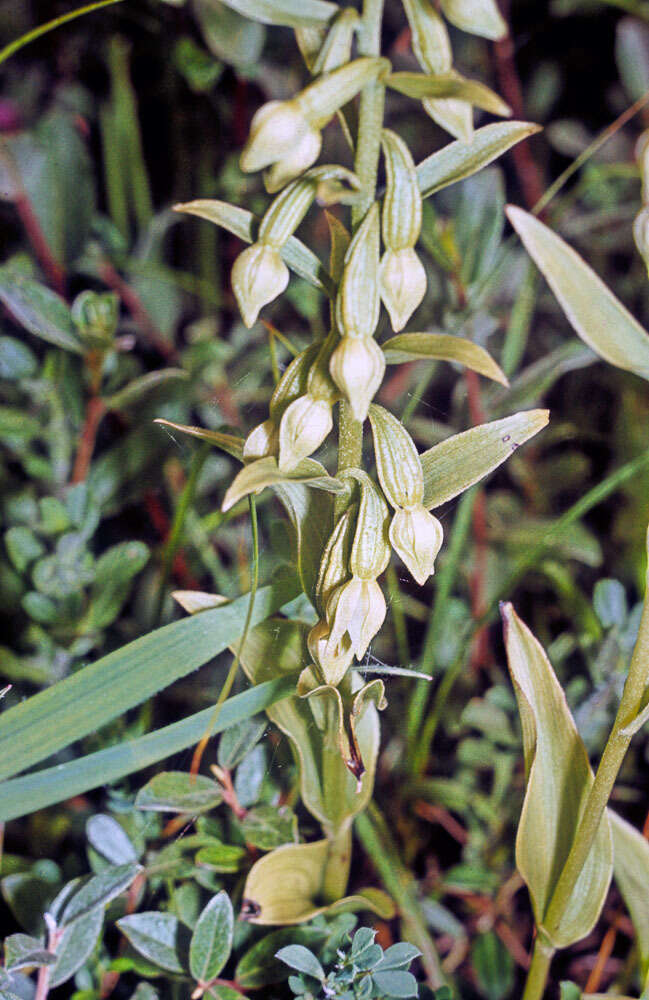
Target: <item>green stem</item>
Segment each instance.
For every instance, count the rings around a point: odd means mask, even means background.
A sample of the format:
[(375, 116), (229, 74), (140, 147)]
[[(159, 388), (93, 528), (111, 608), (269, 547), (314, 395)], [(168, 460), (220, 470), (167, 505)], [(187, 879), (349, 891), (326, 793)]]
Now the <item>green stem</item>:
[[(361, 93), (354, 170), (361, 183), (363, 197), (352, 207), (352, 228), (356, 230), (375, 198), (383, 118), (385, 87), (375, 82), (367, 85)], [(361, 466), (363, 426), (361, 422), (355, 420), (348, 403), (344, 401), (340, 403), (338, 471)], [(379, 56), (381, 47), (381, 28), (384, 0), (364, 0), (359, 47), (359, 54), (366, 56)], [(336, 517), (344, 510), (345, 501), (341, 499), (336, 502)]]
[(545, 990), (550, 966), (555, 950), (543, 940), (541, 936), (537, 936), (534, 946), (532, 960), (528, 973), (522, 1000), (542, 1000)]
[(550, 936), (556, 932), (573, 894), (577, 882), (592, 847), (619, 771), (634, 733), (632, 724), (645, 705), (649, 667), (649, 600), (645, 599), (638, 637), (633, 653), (626, 682), (614, 724), (602, 756), (579, 823), (571, 849), (553, 893), (544, 921)]
[(6, 45), (0, 52), (0, 64), (4, 62), (19, 49), (54, 29), (76, 18), (99, 9), (123, 1), (121, 0), (99, 0), (72, 11), (66, 13), (43, 24), (38, 26)]
[(329, 850), (323, 879), (322, 894), (325, 902), (334, 902), (343, 898), (346, 892), (349, 878), (352, 846), (351, 825), (348, 823), (329, 838)]

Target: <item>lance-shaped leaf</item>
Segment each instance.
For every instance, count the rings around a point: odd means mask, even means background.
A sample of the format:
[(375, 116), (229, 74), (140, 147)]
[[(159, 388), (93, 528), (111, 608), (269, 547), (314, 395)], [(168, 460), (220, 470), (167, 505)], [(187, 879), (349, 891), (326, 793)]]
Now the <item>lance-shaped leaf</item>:
[(420, 455), (424, 476), (424, 505), (430, 509), (446, 502), (464, 491), (502, 464), (517, 448), (547, 425), (550, 412), (542, 408), (519, 413), (505, 418), (478, 426), (447, 439)]
[[(247, 210), (220, 201), (208, 199), (200, 199), (187, 203), (175, 205), (174, 210), (199, 217), (214, 223), (237, 236), (245, 242), (250, 244), (256, 241), (260, 220)], [(281, 256), (290, 269), (319, 290), (330, 296), (335, 295), (335, 288), (330, 276), (319, 259), (308, 247), (292, 235), (281, 248)]]
[(642, 834), (611, 810), (608, 811), (614, 850), (614, 877), (633, 922), (641, 963), (641, 976), (644, 981), (649, 970), (649, 842)]
[(406, 71), (391, 74), (386, 80), (387, 86), (407, 96), (418, 100), (433, 99), (454, 99), (463, 101), (497, 115), (504, 116), (511, 116), (511, 109), (495, 92), (480, 82), (466, 79), (453, 70), (443, 74), (425, 74)]
[(488, 124), (476, 131), (470, 145), (460, 141), (452, 142), (428, 157), (417, 165), (417, 178), (422, 197), (426, 198), (443, 188), (458, 182), (472, 175), (488, 165), (519, 142), (540, 131), (541, 127), (532, 123), (516, 121)]
[(467, 32), (492, 40), (498, 40), (504, 38), (507, 33), (507, 26), (499, 11), (496, 0), (440, 0), (443, 13), (455, 26)]
[(339, 9), (337, 5), (326, 0), (223, 0), (227, 5), (241, 14), (256, 21), (269, 25), (284, 26), (295, 28), (318, 28), (326, 25)]
[(208, 442), (240, 461), (243, 461), (243, 439), (234, 435), (194, 426), (180, 424), (161, 418), (156, 418), (154, 422), (161, 425)]
[(15, 273), (4, 266), (0, 271), (0, 300), (16, 320), (31, 333), (50, 343), (69, 351), (80, 354), (84, 354), (84, 348), (76, 332), (70, 309), (62, 298), (44, 285), (28, 277)]
[(645, 379), (649, 379), (649, 335), (598, 276), (565, 241), (533, 216), (511, 205), (507, 210), (507, 215), (534, 261), (541, 270), (578, 335), (603, 358), (618, 367), (635, 373)]
[(418, 360), (442, 360), (455, 362), (463, 365), (506, 386), (509, 384), (506, 376), (491, 356), (484, 348), (465, 338), (445, 334), (421, 333), (414, 332), (397, 335), (382, 344), (387, 364), (396, 364)]
[(281, 485), (287, 482), (298, 482), (329, 492), (336, 493), (344, 491), (345, 487), (340, 481), (330, 475), (321, 463), (311, 459), (303, 459), (291, 472), (281, 473), (275, 457), (267, 457), (253, 462), (241, 469), (227, 491), (222, 504), (222, 511), (227, 511), (242, 498), (252, 493), (256, 494), (271, 486)]
[[(371, 798), (380, 738), (378, 714), (373, 705), (369, 705), (356, 724), (356, 739), (366, 769), (359, 792), (355, 780), (344, 764), (337, 750), (337, 733), (332, 731), (329, 738), (318, 729), (311, 707), (304, 699), (295, 696), (279, 701), (267, 711), (269, 718), (290, 740), (299, 765), (301, 799), (306, 807), (324, 827), (328, 834), (333, 834), (348, 824), (351, 818), (364, 809)], [(303, 668), (311, 661), (306, 642), (308, 627), (301, 623), (275, 618), (250, 631), (241, 651), (241, 664), (249, 679), (255, 684), (286, 675)]]
[(327, 839), (307, 844), (282, 846), (261, 858), (253, 866), (246, 881), (241, 914), (252, 923), (281, 925), (305, 922), (320, 914), (334, 915), (341, 912), (370, 911), (384, 916), (395, 911), (387, 894), (374, 889), (364, 890), (325, 906), (320, 901), (331, 844)]
[(195, 980), (206, 983), (218, 976), (228, 959), (232, 947), (234, 916), (231, 902), (224, 890), (214, 896), (200, 914), (191, 939), (189, 954), (190, 971)]
[[(503, 604), (502, 611), (508, 662), (521, 718), (527, 785), (516, 841), (517, 866), (530, 892), (537, 927), (547, 934), (544, 919), (555, 888), (571, 848), (593, 780), (587, 752), (578, 733), (563, 692), (541, 645), (517, 615), (511, 604)], [(551, 939), (555, 947), (566, 947), (587, 935), (597, 921), (609, 887), (613, 869), (612, 846), (608, 817), (604, 813), (591, 849), (562, 918)]]

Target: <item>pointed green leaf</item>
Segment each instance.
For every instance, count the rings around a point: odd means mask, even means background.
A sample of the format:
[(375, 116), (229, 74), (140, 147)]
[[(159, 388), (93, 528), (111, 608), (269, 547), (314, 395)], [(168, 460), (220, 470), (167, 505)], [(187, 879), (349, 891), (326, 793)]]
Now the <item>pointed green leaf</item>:
[(313, 603), (315, 599), (315, 588), (323, 552), (332, 529), (333, 515), (333, 500), (332, 495), (321, 490), (313, 490), (298, 482), (285, 482), (274, 487), (276, 493), (286, 510), (296, 535), (297, 561), (298, 570), (304, 592)]
[(190, 972), (194, 979), (204, 983), (218, 976), (228, 960), (232, 946), (234, 921), (232, 905), (225, 890), (213, 897), (200, 914), (191, 939), (189, 955)]
[(56, 960), (55, 956), (46, 950), (42, 941), (22, 933), (17, 933), (4, 938), (4, 966), (7, 971), (17, 971), (24, 968), (36, 967), (54, 964)]
[[(0, 819), (7, 820), (22, 816), (102, 785), (116, 781), (124, 776), (152, 765), (197, 743), (210, 725), (214, 735), (284, 699), (294, 690), (298, 676), (297, 672), (262, 683), (227, 700), (222, 707), (217, 723), (213, 725), (213, 706), (136, 740), (126, 741), (66, 763), (44, 769), (34, 774), (4, 782), (0, 786)], [(30, 889), (30, 899), (34, 899), (34, 890)], [(37, 887), (43, 884), (33, 879)]]
[(649, 380), (649, 335), (625, 307), (613, 294), (599, 277), (565, 241), (533, 216), (516, 207), (508, 206), (507, 215), (523, 242), (528, 252), (544, 275), (576, 332), (597, 354), (614, 365)]
[(481, 425), (449, 438), (420, 455), (424, 476), (424, 505), (430, 509), (448, 501), (480, 480), (500, 465), (521, 445), (547, 425), (549, 417), (548, 410), (538, 409), (519, 413), (502, 419)]
[(641, 978), (645, 980), (649, 966), (649, 843), (643, 835), (609, 808), (608, 813), (613, 838), (614, 858), (614, 876), (632, 920), (641, 961)]
[(0, 268), (0, 300), (16, 320), (31, 333), (54, 345), (78, 354), (84, 354), (84, 348), (77, 335), (69, 307), (61, 297), (47, 287), (32, 279), (15, 273), (6, 268)]
[(240, 461), (243, 461), (243, 438), (209, 429), (180, 424), (161, 418), (156, 418), (154, 423), (161, 425), (208, 442)]
[[(502, 608), (508, 662), (521, 717), (527, 785), (516, 841), (517, 866), (529, 889), (537, 926), (547, 934), (544, 918), (558, 880), (571, 848), (593, 778), (586, 750), (578, 733), (564, 695), (543, 648), (515, 612), (511, 604), (504, 604)], [(597, 921), (609, 888), (613, 867), (611, 835), (608, 818), (604, 815), (587, 859), (561, 921), (551, 940), (554, 947), (565, 947), (586, 936)]]
[(297, 944), (284, 947), (277, 952), (275, 957), (297, 971), (312, 977), (322, 982), (325, 978), (325, 973), (320, 963), (315, 955), (309, 949), (302, 945)]
[(507, 26), (499, 11), (496, 0), (440, 0), (443, 13), (452, 24), (464, 31), (492, 40), (498, 40), (504, 38), (507, 34)]
[(121, 825), (111, 816), (104, 814), (96, 814), (88, 820), (86, 827), (86, 835), (91, 846), (108, 861), (115, 865), (125, 864), (137, 861), (137, 853), (130, 839)]
[(155, 965), (170, 972), (181, 973), (186, 970), (189, 939), (189, 930), (172, 914), (162, 912), (143, 912), (125, 916), (117, 921), (117, 926), (134, 948)]
[[(232, 233), (247, 243), (253, 243), (256, 238), (260, 220), (246, 210), (217, 200), (202, 199), (174, 206), (175, 211), (187, 213), (210, 221)], [(305, 280), (329, 296), (335, 295), (335, 288), (330, 276), (317, 256), (295, 236), (291, 236), (281, 249), (281, 255), (288, 267)]]
[(141, 870), (141, 865), (132, 862), (109, 868), (100, 874), (93, 876), (86, 882), (71, 896), (64, 909), (59, 922), (63, 927), (86, 916), (93, 910), (105, 907), (109, 902), (127, 889)]
[(203, 775), (192, 775), (187, 772), (170, 771), (157, 774), (138, 792), (135, 802), (136, 808), (149, 811), (198, 814), (215, 808), (222, 800), (221, 788), (215, 781)]
[(511, 115), (511, 109), (495, 92), (480, 82), (466, 79), (453, 71), (441, 74), (430, 74), (405, 71), (390, 74), (386, 81), (387, 86), (416, 100), (433, 99), (452, 99), (461, 100), (497, 115), (506, 116)]
[(242, 498), (252, 493), (256, 494), (268, 487), (293, 482), (303, 483), (311, 487), (334, 493), (342, 492), (345, 488), (341, 482), (330, 475), (321, 463), (311, 459), (303, 459), (292, 471), (284, 473), (279, 470), (276, 457), (267, 457), (250, 463), (238, 473), (226, 493), (222, 506), (222, 511), (227, 511)]
[(430, 360), (434, 359), (457, 362), (473, 370), (506, 386), (509, 384), (505, 375), (491, 356), (484, 348), (465, 338), (445, 334), (425, 333), (406, 333), (396, 335), (382, 344), (387, 364), (395, 364), (424, 359)]
[(519, 142), (540, 131), (540, 126), (528, 122), (513, 121), (490, 124), (475, 131), (471, 144), (459, 141), (452, 142), (423, 160), (417, 167), (418, 184), (423, 197), (428, 197), (443, 188), (458, 182), (470, 176), (489, 164)]
[(99, 939), (102, 929), (104, 913), (103, 907), (98, 907), (85, 915), (84, 919), (67, 926), (57, 946), (56, 953), (57, 960), (51, 972), (50, 979), (50, 986), (54, 988), (70, 979), (85, 963), (93, 952)]
[(245, 16), (262, 23), (270, 25), (286, 26), (296, 28), (318, 28), (326, 25), (339, 10), (337, 5), (326, 0), (225, 0), (228, 6)]
[[(28, 768), (91, 732), (197, 668), (227, 647), (242, 633), (248, 610), (250, 596), (246, 594), (230, 603), (153, 631), (6, 711), (0, 717), (0, 778), (9, 777)], [(257, 591), (252, 621), (260, 622), (297, 595), (296, 579), (284, 580)], [(3, 784), (0, 788), (0, 820), (2, 816), (7, 786)]]

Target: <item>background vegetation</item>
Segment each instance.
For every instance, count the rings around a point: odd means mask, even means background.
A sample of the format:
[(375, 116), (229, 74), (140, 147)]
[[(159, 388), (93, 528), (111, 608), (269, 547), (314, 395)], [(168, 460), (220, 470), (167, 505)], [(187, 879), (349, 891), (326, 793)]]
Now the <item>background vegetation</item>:
[[(596, 148), (592, 142), (649, 89), (649, 7), (645, 2), (528, 1), (500, 4), (511, 25), (511, 39), (494, 44), (457, 32), (453, 37), (456, 64), (501, 91), (519, 119), (537, 121), (544, 129), (488, 169), (426, 201), (422, 234), (429, 288), (416, 327), (460, 333), (489, 348), (511, 380), (509, 390), (428, 362), (392, 368), (379, 397), (402, 417), (421, 451), (455, 431), (520, 409), (549, 406), (551, 426), (487, 481), (440, 511), (447, 540), (434, 577), (422, 591), (401, 571), (388, 570), (388, 623), (371, 650), (373, 661), (432, 672), (433, 684), (391, 679), (373, 808), (357, 823), (351, 886), (381, 885), (396, 899), (402, 918), (373, 920), (382, 948), (408, 937), (422, 954), (412, 969), (437, 984), (440, 965), (461, 998), (518, 997), (530, 950), (532, 915), (512, 854), (524, 784), (519, 726), (497, 618), (497, 600), (510, 599), (549, 652), (589, 752), (598, 756), (611, 724), (637, 628), (645, 571), (644, 535), (649, 515), (649, 398), (644, 380), (601, 363), (577, 338), (504, 219), (506, 200), (531, 209), (566, 168), (572, 175), (546, 205), (544, 218), (582, 253), (644, 325), (649, 323), (647, 268), (633, 245), (632, 222), (640, 207), (640, 179), (632, 150), (649, 117), (642, 106)], [(292, 95), (304, 77), (290, 32), (243, 21), (213, 0), (180, 3), (129, 0), (72, 22), (25, 48), (0, 66), (0, 300), (0, 510), (0, 667), (6, 708), (180, 614), (170, 591), (198, 589), (235, 597), (249, 589), (254, 564), (247, 503), (219, 510), (237, 465), (230, 457), (152, 423), (155, 417), (245, 434), (264, 418), (276, 371), (322, 327), (321, 305), (311, 287), (296, 279), (250, 331), (242, 326), (228, 285), (240, 241), (201, 221), (172, 213), (172, 204), (198, 197), (221, 198), (262, 213), (268, 201), (259, 177), (241, 174), (237, 159), (254, 112), (263, 101)], [(244, 747), (219, 743), (218, 764), (232, 776), (231, 793), (192, 833), (132, 807), (135, 794), (158, 767), (6, 825), (0, 924), (7, 933), (37, 931), (43, 906), (70, 879), (91, 869), (147, 858), (148, 880), (136, 879), (107, 924), (111, 928), (54, 996), (129, 997), (157, 974), (113, 927), (126, 911), (164, 909), (192, 928), (209, 895), (226, 887), (235, 900), (250, 853), (290, 840), (297, 795), (293, 762), (286, 743), (262, 721), (241, 735)], [(572, 980), (585, 990), (637, 994), (634, 934), (616, 889), (612, 889), (596, 931), (555, 960), (552, 980)], [(84, 753), (118, 744), (214, 704), (231, 660), (226, 654), (80, 742)], [(262, 929), (236, 924), (234, 960), (225, 946), (220, 989), (287, 991), (287, 967), (259, 973), (250, 955)], [(73, 327), (29, 334), (31, 299), (16, 323), (17, 286), (33, 277), (75, 303)], [(626, 761), (612, 805), (638, 828), (649, 827), (647, 736), (639, 734)], [(392, 94), (387, 114), (419, 161), (448, 140), (404, 98)], [(284, 943), (312, 945), (327, 969), (355, 918), (317, 921), (265, 944), (267, 958)], [(289, 542), (269, 491), (258, 499), (262, 584), (286, 559)], [(34, 0), (0, 9), (0, 38), (4, 43), (65, 10), (67, 5)], [(400, 69), (411, 69), (401, 5), (387, 3), (383, 49)], [(306, 221), (310, 244), (326, 256), (329, 238), (321, 222)], [(342, 137), (329, 129), (330, 160), (347, 162)], [(167, 957), (165, 990), (188, 996)], [(188, 771), (189, 750), (167, 761), (168, 769)], [(219, 804), (207, 785), (202, 809)]]

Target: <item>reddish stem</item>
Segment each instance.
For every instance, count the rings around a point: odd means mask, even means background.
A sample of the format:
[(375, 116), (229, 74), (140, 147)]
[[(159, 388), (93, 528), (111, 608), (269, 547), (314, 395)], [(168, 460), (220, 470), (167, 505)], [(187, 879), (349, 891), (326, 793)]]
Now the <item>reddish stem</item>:
[(63, 296), (65, 292), (65, 275), (63, 269), (54, 256), (45, 237), (27, 194), (20, 186), (13, 201), (29, 240), (41, 266), (52, 288)]
[(98, 428), (102, 418), (106, 411), (105, 403), (97, 396), (91, 396), (87, 402), (84, 425), (80, 437), (71, 479), (72, 483), (79, 483), (85, 481), (88, 473), (95, 445)]
[(113, 265), (105, 259), (99, 267), (99, 274), (103, 282), (118, 295), (131, 315), (142, 331), (146, 339), (150, 342), (166, 361), (170, 362), (176, 360), (176, 351), (173, 345), (169, 344), (157, 329), (138, 295), (120, 275)]
[[(495, 43), (494, 47), (496, 68), (502, 95), (512, 109), (514, 118), (521, 120), (524, 118), (524, 102), (522, 88), (514, 57), (514, 42), (510, 31), (505, 38)], [(524, 141), (515, 145), (512, 150), (513, 160), (525, 202), (530, 209), (540, 200), (544, 193), (544, 183), (542, 173), (533, 156), (528, 142)], [(500, 6), (504, 19), (509, 22), (510, 0), (501, 0)]]

